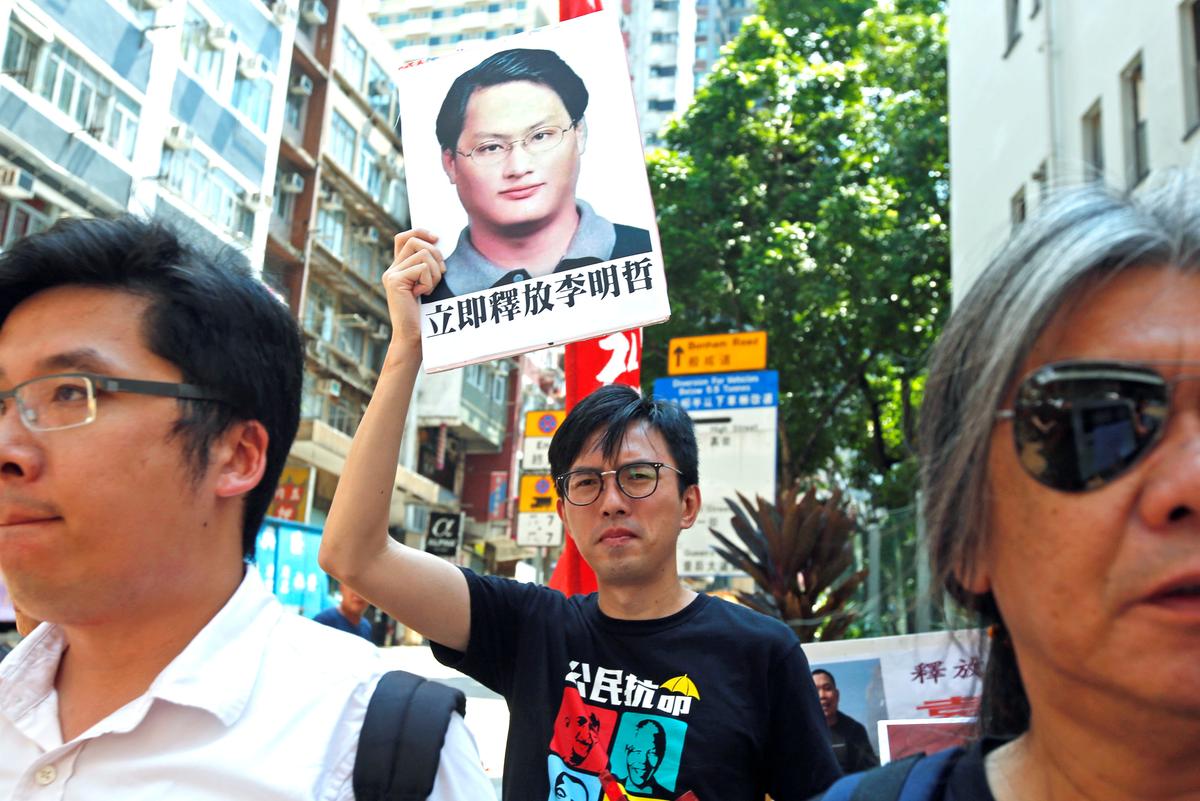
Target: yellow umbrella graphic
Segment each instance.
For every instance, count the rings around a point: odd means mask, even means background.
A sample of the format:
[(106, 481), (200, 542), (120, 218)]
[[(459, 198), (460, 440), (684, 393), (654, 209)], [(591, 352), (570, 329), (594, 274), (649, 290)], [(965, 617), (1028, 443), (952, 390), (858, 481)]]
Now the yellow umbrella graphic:
[(687, 674), (670, 678), (661, 683), (661, 688), (700, 700), (700, 696), (697, 688), (694, 682), (689, 678)]

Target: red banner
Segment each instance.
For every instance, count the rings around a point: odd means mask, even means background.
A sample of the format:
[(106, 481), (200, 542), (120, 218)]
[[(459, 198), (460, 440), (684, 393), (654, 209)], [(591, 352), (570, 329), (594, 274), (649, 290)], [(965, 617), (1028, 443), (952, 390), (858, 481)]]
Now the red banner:
[[(613, 383), (622, 383), (636, 387), (640, 386), (641, 330), (613, 334), (600, 338), (566, 345), (565, 352), (566, 406), (568, 412), (580, 400), (598, 387)], [(568, 595), (592, 593), (597, 589), (595, 574), (581, 556), (572, 538), (567, 535), (561, 555), (548, 585)], [(560, 20), (564, 21), (601, 9), (601, 0), (559, 0)]]
[[(566, 407), (568, 411), (578, 402), (600, 386), (618, 383), (640, 388), (640, 364), (642, 348), (642, 330), (635, 330), (614, 333), (604, 337), (566, 345), (565, 355), (566, 393)], [(581, 556), (572, 538), (567, 535), (562, 552), (548, 585), (568, 595), (587, 594), (597, 590), (595, 574)]]

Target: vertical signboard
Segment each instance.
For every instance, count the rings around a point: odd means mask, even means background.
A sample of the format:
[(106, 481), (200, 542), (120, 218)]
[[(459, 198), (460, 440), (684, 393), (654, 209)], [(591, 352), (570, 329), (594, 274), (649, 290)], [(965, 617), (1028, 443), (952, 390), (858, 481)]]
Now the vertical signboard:
[(430, 512), (424, 548), (426, 552), (440, 557), (453, 559), (457, 556), (463, 537), (463, 530), (464, 514), (459, 512)]
[(548, 454), (549, 446), (555, 432), (567, 413), (563, 410), (539, 410), (526, 413), (521, 465), (522, 471), (544, 473), (550, 470)]
[(728, 523), (731, 513), (724, 499), (735, 498), (738, 492), (752, 499), (757, 495), (773, 500), (775, 495), (777, 434), (778, 374), (775, 370), (659, 378), (654, 383), (655, 397), (676, 401), (686, 409), (694, 424), (698, 447), (702, 509), (695, 525), (681, 533), (677, 550), (679, 573), (686, 576), (738, 575), (739, 571), (711, 550), (715, 541), (709, 531), (710, 527), (731, 534)]
[(506, 520), (508, 516), (508, 497), (509, 475), (508, 471), (491, 471), (489, 479), (489, 487), (487, 503), (487, 520), (490, 522)]
[(311, 467), (286, 466), (281, 475), (274, 495), (266, 516), (301, 523), (308, 522), (311, 503), (311, 487), (314, 471)]
[(521, 477), (516, 539), (517, 546), (526, 547), (554, 547), (563, 544), (563, 528), (556, 511), (557, 495), (552, 478), (549, 474), (530, 474)]

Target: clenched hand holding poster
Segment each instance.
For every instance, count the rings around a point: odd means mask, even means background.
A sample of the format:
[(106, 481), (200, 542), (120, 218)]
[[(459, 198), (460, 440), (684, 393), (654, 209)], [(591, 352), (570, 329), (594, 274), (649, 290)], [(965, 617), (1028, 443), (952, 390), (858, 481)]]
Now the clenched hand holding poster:
[(670, 316), (665, 277), (623, 43), (615, 15), (605, 11), (402, 68), (399, 75), (401, 123), (412, 224), (434, 234), (447, 262), (446, 275), (422, 306), (425, 367), (429, 373), (657, 322)]

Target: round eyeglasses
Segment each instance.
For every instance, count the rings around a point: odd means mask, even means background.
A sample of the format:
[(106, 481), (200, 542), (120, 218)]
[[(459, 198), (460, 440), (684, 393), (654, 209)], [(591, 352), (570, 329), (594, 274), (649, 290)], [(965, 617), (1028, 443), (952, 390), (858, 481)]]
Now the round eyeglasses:
[(455, 150), (460, 155), (470, 158), (479, 165), (494, 165), (504, 160), (518, 143), (529, 155), (538, 155), (555, 149), (563, 140), (567, 131), (575, 128), (578, 123), (574, 122), (566, 128), (555, 126), (544, 126), (535, 130), (523, 138), (507, 141), (487, 140), (477, 145), (468, 152)]
[(591, 505), (603, 492), (604, 476), (615, 475), (617, 485), (623, 494), (632, 499), (639, 499), (647, 497), (654, 493), (659, 483), (660, 469), (665, 468), (683, 476), (682, 472), (678, 469), (660, 462), (636, 462), (624, 465), (614, 470), (603, 471), (592, 469), (581, 469), (568, 472), (556, 477), (556, 482), (560, 493), (571, 505), (582, 506)]
[(29, 431), (40, 432), (68, 429), (87, 425), (96, 419), (98, 407), (97, 392), (118, 392), (169, 397), (180, 399), (226, 402), (225, 398), (217, 392), (196, 385), (109, 377), (90, 373), (75, 372), (43, 376), (25, 381), (6, 391), (0, 391), (0, 419), (6, 417), (13, 406), (17, 409), (19, 419)]

